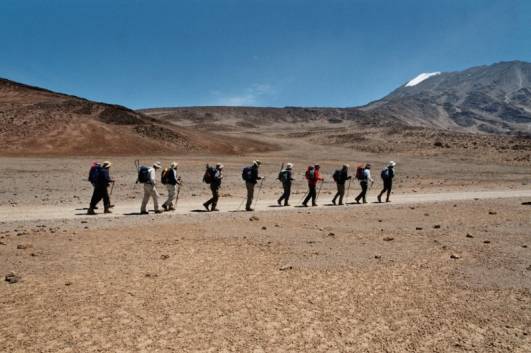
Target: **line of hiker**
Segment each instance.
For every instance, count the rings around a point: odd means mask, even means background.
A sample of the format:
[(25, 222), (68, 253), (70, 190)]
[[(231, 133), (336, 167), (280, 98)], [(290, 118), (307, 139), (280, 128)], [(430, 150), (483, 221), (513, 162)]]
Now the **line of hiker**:
[[(150, 167), (139, 165), (139, 161), (135, 161), (137, 172), (137, 183), (143, 184), (144, 192), (139, 214), (148, 214), (147, 205), (152, 198), (155, 213), (161, 213), (165, 211), (175, 211), (182, 183), (182, 179), (178, 174), (178, 162), (171, 162), (167, 168), (163, 169), (160, 162), (156, 162)], [(90, 169), (88, 179), (94, 188), (87, 214), (94, 215), (98, 203), (103, 199), (104, 213), (112, 213), (110, 198), (114, 185), (114, 181), (110, 175), (111, 161), (106, 161), (102, 163), (93, 162)], [(259, 171), (262, 161), (254, 160), (251, 165), (244, 167), (242, 171), (242, 178), (246, 186), (246, 196), (245, 211), (253, 211), (259, 197), (265, 177), (260, 175)], [(219, 200), (224, 168), (223, 164), (217, 163), (214, 167), (207, 164), (202, 181), (209, 185), (212, 195), (210, 199), (202, 204), (208, 212), (219, 211), (217, 205)], [(304, 175), (307, 182), (308, 190), (301, 200), (301, 205), (306, 208), (311, 199), (312, 206), (317, 206), (317, 200), (325, 180), (320, 173), (321, 169), (319, 163), (308, 166)], [(353, 176), (349, 175), (350, 165), (344, 164), (341, 168), (335, 171), (332, 176), (337, 188), (337, 192), (331, 201), (333, 205), (344, 205), (343, 199), (347, 198)], [(290, 206), (289, 202), (291, 194), (292, 184), (295, 180), (293, 172), (294, 163), (287, 163), (286, 165), (282, 164), (277, 178), (282, 185), (283, 191), (277, 202), (279, 206)], [(371, 175), (371, 164), (367, 164), (356, 167), (356, 172), (354, 176), (360, 184), (361, 191), (355, 198), (356, 203), (367, 203), (367, 191), (374, 185), (374, 180)], [(376, 198), (378, 202), (382, 203), (382, 196), (386, 194), (385, 202), (390, 202), (390, 196), (392, 189), (392, 182), (395, 175), (396, 162), (390, 161), (382, 171), (380, 175), (383, 183), (383, 188)], [(161, 170), (160, 183), (166, 187), (167, 197), (164, 203), (159, 207), (159, 194), (157, 188), (157, 170)], [(258, 193), (254, 191), (259, 182)], [(238, 210), (243, 205), (243, 199)]]

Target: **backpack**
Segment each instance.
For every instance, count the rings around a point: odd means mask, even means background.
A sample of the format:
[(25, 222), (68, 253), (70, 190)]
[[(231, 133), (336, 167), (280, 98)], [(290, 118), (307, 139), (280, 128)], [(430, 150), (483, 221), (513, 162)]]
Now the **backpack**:
[(212, 183), (214, 180), (216, 172), (216, 169), (213, 167), (207, 166), (203, 178), (203, 182), (205, 182), (207, 184), (212, 184)]
[(336, 170), (333, 175), (333, 179), (336, 183), (340, 180), (341, 176), (341, 170)]
[(253, 175), (252, 167), (248, 167), (250, 166), (243, 168), (242, 173), (242, 179), (245, 181), (252, 181), (252, 173)]
[(381, 178), (384, 180), (388, 180), (390, 177), (389, 169), (388, 168), (384, 168), (381, 172)]
[(356, 170), (356, 176), (355, 174), (356, 179), (360, 180), (364, 180), (365, 178), (364, 168), (362, 166), (358, 166)]
[(315, 168), (311, 168), (309, 166), (306, 172), (306, 177), (308, 180), (312, 180), (315, 179)]
[(164, 185), (169, 184), (169, 180), (170, 170), (169, 168), (166, 168), (162, 170), (161, 175), (161, 183)]
[(140, 167), (138, 170), (137, 184), (138, 183), (143, 183), (143, 184), (151, 182), (150, 181), (150, 172), (148, 167), (144, 166), (140, 166)]
[(288, 170), (282, 170), (279, 174), (278, 178), (282, 183), (286, 183), (289, 182), (288, 178), (288, 174), (289, 174)]
[(101, 167), (99, 163), (96, 162), (92, 164), (89, 171), (88, 181), (93, 184), (95, 184), (97, 180), (99, 172)]

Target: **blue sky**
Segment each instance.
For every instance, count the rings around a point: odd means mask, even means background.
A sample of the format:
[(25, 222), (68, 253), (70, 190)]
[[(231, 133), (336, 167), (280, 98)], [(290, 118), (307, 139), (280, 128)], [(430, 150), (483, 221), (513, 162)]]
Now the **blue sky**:
[(380, 98), (421, 72), (454, 71), (472, 66), (516, 59), (531, 62), (531, 0), (321, 0), (167, 0), (0, 0), (0, 77), (6, 78), (100, 101), (120, 104), (135, 108), (167, 106), (222, 105), (287, 106), (356, 106)]

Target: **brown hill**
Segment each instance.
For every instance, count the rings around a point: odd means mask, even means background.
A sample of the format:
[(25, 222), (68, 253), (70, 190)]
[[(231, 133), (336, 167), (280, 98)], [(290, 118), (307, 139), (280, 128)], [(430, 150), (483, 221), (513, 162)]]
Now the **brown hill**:
[(182, 127), (155, 119), (121, 106), (95, 102), (84, 99), (18, 83), (0, 78), (0, 152), (3, 155), (139, 155), (202, 152), (230, 154), (269, 150), (275, 146), (240, 138), (223, 136)]

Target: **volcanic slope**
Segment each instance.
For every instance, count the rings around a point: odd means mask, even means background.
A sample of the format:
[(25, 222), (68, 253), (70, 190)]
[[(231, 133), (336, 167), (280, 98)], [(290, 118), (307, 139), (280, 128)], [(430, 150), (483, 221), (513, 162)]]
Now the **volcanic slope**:
[(244, 138), (223, 136), (208, 132), (200, 132), (155, 119), (121, 106), (95, 102), (85, 99), (19, 83), (0, 78), (0, 148), (2, 155), (143, 155), (197, 152), (204, 152), (229, 154), (272, 150), (274, 146)]
[(411, 80), (385, 97), (360, 108), (368, 113), (397, 119), (409, 125), (473, 132), (502, 133), (519, 133), (531, 136), (531, 63), (519, 61), (497, 63), (492, 65), (475, 67), (459, 72), (435, 73), (424, 73)]

